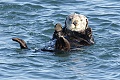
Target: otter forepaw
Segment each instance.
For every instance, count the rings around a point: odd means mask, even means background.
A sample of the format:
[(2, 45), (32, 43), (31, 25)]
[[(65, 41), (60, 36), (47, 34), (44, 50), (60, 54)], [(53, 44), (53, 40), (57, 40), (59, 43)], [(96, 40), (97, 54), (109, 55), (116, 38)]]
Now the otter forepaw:
[(69, 51), (70, 49), (70, 45), (69, 41), (62, 36), (58, 38), (55, 44), (55, 50), (65, 51)]
[(53, 35), (53, 39), (57, 39), (61, 36), (63, 36), (62, 27), (63, 26), (59, 23), (57, 23), (54, 28), (55, 30)]

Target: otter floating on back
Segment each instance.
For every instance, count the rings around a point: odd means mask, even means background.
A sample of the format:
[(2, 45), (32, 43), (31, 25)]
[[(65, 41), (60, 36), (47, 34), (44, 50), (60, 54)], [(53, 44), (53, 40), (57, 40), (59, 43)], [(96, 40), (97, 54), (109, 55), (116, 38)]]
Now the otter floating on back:
[[(52, 52), (59, 51), (67, 51), (76, 50), (82, 47), (82, 46), (86, 46), (94, 44), (94, 40), (92, 34), (92, 30), (88, 25), (88, 19), (83, 15), (78, 14), (74, 13), (75, 14), (68, 15), (66, 18), (65, 22), (65, 26), (62, 28), (61, 24), (57, 23), (54, 28), (55, 28), (55, 29), (52, 40), (49, 43), (49, 45), (47, 45), (43, 48), (40, 50), (44, 51), (48, 51)], [(21, 48), (22, 49), (26, 49), (28, 48), (25, 42), (21, 39), (17, 38), (13, 38), (12, 40), (18, 42), (20, 44)]]

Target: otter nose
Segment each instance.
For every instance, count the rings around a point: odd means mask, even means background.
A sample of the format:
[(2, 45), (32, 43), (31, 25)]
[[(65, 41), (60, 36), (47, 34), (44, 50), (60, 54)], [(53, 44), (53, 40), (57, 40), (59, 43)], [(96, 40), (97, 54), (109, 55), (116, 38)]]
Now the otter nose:
[(78, 20), (76, 20), (72, 23), (76, 26), (77, 26)]

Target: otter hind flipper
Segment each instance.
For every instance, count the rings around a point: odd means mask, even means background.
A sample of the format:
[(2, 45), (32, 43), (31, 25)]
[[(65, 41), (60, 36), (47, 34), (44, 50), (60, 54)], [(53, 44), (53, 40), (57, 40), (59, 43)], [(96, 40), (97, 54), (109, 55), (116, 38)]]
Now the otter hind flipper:
[(20, 45), (21, 49), (28, 49), (26, 42), (24, 40), (17, 38), (12, 38), (12, 40), (18, 42)]

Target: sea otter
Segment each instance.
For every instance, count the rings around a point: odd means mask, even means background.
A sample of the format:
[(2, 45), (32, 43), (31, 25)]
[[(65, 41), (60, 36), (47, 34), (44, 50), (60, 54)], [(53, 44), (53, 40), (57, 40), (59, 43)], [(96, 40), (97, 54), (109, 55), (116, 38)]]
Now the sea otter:
[[(71, 14), (67, 16), (65, 21), (65, 25), (63, 28), (62, 25), (59, 23), (57, 23), (54, 28), (55, 30), (53, 34), (52, 40), (49, 43), (49, 45), (47, 45), (43, 48), (40, 50), (44, 51), (48, 51), (52, 52), (57, 51), (68, 51), (80, 49), (82, 46), (86, 46), (94, 44), (94, 40), (92, 34), (92, 30), (88, 25), (88, 20), (84, 15), (73, 13), (75, 14)], [(13, 38), (12, 40), (18, 42), (20, 45), (22, 49), (26, 49), (28, 48), (25, 42), (21, 39), (17, 38)]]

